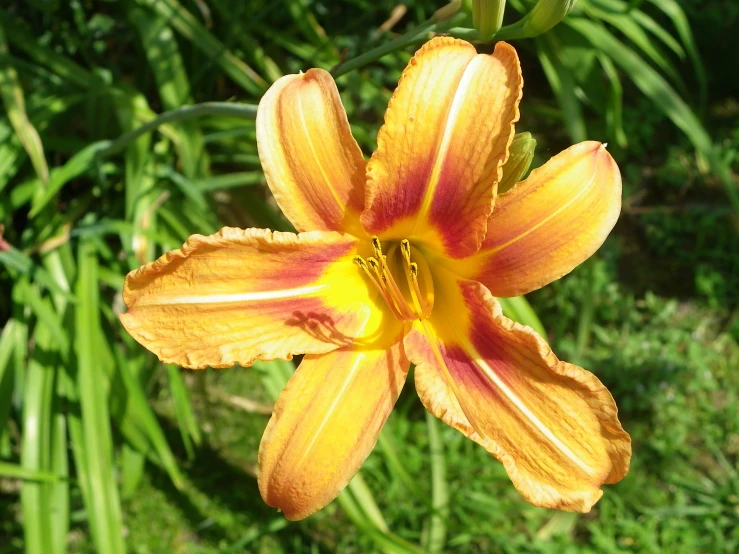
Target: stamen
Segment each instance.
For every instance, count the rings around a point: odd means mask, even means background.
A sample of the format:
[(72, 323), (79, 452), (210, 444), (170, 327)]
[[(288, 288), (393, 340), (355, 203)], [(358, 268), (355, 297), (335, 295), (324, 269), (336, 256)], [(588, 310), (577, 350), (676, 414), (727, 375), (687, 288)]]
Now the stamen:
[(410, 243), (408, 239), (403, 239), (401, 242), (401, 252), (406, 263), (409, 264), (411, 263), (411, 250)]
[(381, 243), (378, 237), (374, 235), (371, 239), (371, 242), (374, 253), (377, 259), (383, 259), (382, 249), (381, 247)]
[[(383, 263), (382, 272), (383, 282), (387, 287), (389, 296), (395, 300), (401, 312), (405, 314), (405, 319), (416, 319), (415, 315), (405, 299), (390, 271), (387, 264)], [(385, 262), (386, 257), (383, 257), (383, 262)]]
[[(378, 237), (371, 237), (371, 243), (374, 256), (370, 256), (365, 259), (360, 256), (355, 256), (354, 261), (372, 281), (393, 314), (400, 320), (424, 320), (429, 317), (433, 303), (423, 296), (419, 282), (419, 267), (417, 263), (411, 261), (411, 245), (407, 239), (403, 239), (400, 243), (401, 252), (406, 268), (405, 272), (409, 290), (403, 293), (397, 283), (387, 262), (387, 256), (383, 254), (381, 242)], [(410, 291), (411, 301), (406, 298)]]
[(406, 239), (401, 240), (401, 252), (405, 261), (407, 270), (406, 275), (412, 298), (414, 303), (418, 318), (425, 319), (430, 315), (430, 310), (421, 293), (418, 281), (418, 264), (411, 261), (411, 251), (410, 242)]
[(361, 268), (373, 283), (383, 299), (395, 317), (401, 320), (407, 319), (404, 314), (399, 311), (392, 299), (388, 296), (387, 292), (378, 279), (380, 277), (375, 277), (368, 266), (373, 266), (373, 270), (377, 273), (377, 261), (373, 258), (369, 258), (368, 262), (359, 256), (355, 256), (352, 261)]
[(389, 284), (394, 285), (395, 289), (398, 287), (389, 272), (387, 272), (388, 279), (385, 272), (376, 259), (370, 256), (366, 261), (360, 256), (355, 256), (354, 261), (367, 275), (375, 286), (390, 310), (396, 318), (400, 320), (415, 319), (413, 313), (401, 294), (398, 298), (392, 294), (392, 288), (387, 286)]

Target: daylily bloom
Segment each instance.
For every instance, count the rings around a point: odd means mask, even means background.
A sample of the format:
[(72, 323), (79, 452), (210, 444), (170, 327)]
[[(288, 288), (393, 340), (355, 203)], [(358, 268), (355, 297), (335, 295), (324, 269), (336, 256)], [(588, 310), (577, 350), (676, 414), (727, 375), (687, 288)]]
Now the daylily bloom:
[(538, 506), (586, 512), (602, 495), (601, 484), (618, 482), (628, 471), (631, 441), (619, 423), (614, 399), (595, 376), (584, 369), (558, 360), (542, 337), (505, 317), (496, 298), (524, 294), (563, 276), (595, 252), (614, 225), (620, 210), (621, 182), (617, 166), (602, 144), (589, 141), (567, 148), (497, 199), (496, 191), (518, 119), (522, 80), (517, 54), (510, 45), (498, 42), (492, 55), (478, 54), (471, 44), (451, 38), (434, 38), (419, 50), (408, 65), (391, 100), (372, 156), (367, 163), (352, 136), (334, 81), (328, 72), (316, 69), (278, 79), (260, 102), (257, 120), (258, 149), (266, 178), (277, 202), (299, 233), (227, 228), (212, 236), (192, 236), (183, 247), (127, 275), (123, 298), (130, 310), (120, 318), (131, 335), (165, 362), (192, 368), (248, 366), (255, 360), (291, 359), (292, 354), (306, 354), (280, 396), (260, 444), (258, 478), (263, 499), (293, 520), (306, 517), (330, 502), (352, 478), (372, 449), (406, 379), (410, 364), (415, 364), (415, 386), (426, 409), (485, 448), (503, 463), (514, 485), (528, 501)]

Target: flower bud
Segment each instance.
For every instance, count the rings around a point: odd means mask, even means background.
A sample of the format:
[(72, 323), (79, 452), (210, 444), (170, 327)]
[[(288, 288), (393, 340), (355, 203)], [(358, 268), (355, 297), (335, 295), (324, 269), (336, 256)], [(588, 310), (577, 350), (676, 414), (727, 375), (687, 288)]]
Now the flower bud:
[(509, 190), (515, 186), (527, 172), (532, 162), (536, 145), (536, 140), (532, 138), (531, 133), (527, 132), (523, 132), (515, 135), (513, 140), (509, 148), (509, 157), (502, 169), (502, 176), (498, 186), (497, 194), (501, 194)]
[(462, 5), (462, 0), (452, 0), (452, 1), (438, 9), (433, 14), (431, 19), (438, 22), (448, 20), (458, 12)]
[(485, 38), (492, 37), (501, 27), (506, 4), (506, 0), (473, 0), (472, 7), (473, 21), (473, 25), (480, 33)]
[(577, 0), (539, 0), (532, 10), (516, 23), (502, 28), (496, 36), (496, 39), (503, 40), (517, 38), (528, 38), (537, 36), (544, 33), (552, 28), (562, 20), (571, 11)]

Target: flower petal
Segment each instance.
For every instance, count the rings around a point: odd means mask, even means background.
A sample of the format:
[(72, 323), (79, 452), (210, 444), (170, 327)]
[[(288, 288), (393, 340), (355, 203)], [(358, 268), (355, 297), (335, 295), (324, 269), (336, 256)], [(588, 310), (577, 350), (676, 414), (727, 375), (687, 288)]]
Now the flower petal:
[(396, 334), (392, 345), (387, 350), (360, 350), (345, 348), (320, 356), (306, 356), (280, 396), (260, 445), (258, 478), (260, 491), (266, 503), (282, 510), (288, 519), (295, 520), (307, 517), (333, 500), (356, 473), (375, 445), (380, 432), (404, 384), (409, 364), (403, 352), (400, 335)]
[(405, 70), (389, 105), (383, 126), (378, 135), (378, 147), (367, 166), (367, 202), (361, 220), (366, 230), (385, 239), (407, 238), (436, 245), (447, 257), (460, 258), (476, 252), (484, 238), (487, 219), (491, 211), (497, 182), (513, 136), (513, 123), (518, 120), (522, 81), (517, 54), (511, 46), (499, 41), (492, 55), (477, 55), (474, 46), (460, 40), (443, 37), (430, 41), (418, 51)]
[(315, 231), (298, 235), (257, 229), (225, 228), (213, 236), (193, 235), (180, 250), (167, 253), (158, 260), (130, 273), (126, 279), (123, 296), (129, 310), (120, 316), (122, 323), (134, 338), (165, 362), (192, 368), (227, 367), (236, 364), (249, 365), (256, 359), (290, 358), (291, 354), (327, 352), (354, 342), (367, 342), (382, 326), (383, 312), (374, 306), (374, 290), (369, 290), (351, 258), (356, 254), (357, 239), (340, 233)]
[(257, 118), (257, 140), (260, 159), (268, 184), (279, 206), (298, 231), (315, 230), (332, 230), (356, 233), (360, 229), (358, 218), (364, 204), (365, 163), (361, 151), (353, 137), (334, 80), (328, 72), (320, 69), (310, 69), (305, 74), (284, 76), (276, 81), (260, 101)]
[(555, 156), (508, 192), (497, 197), (495, 208), (488, 222), (488, 232), (479, 253), (468, 261), (468, 269), (463, 271), (468, 277), (481, 282), (497, 297), (507, 297), (525, 294), (541, 287), (568, 273), (594, 253), (602, 244), (618, 219), (621, 203), (621, 177), (616, 163), (601, 143), (589, 141), (573, 146)]
[(631, 453), (630, 440), (618, 421), (616, 404), (607, 390), (594, 375), (574, 365), (559, 361), (542, 338), (533, 331), (504, 317), (498, 303), (481, 284), (470, 281), (459, 281), (455, 292), (447, 291), (440, 305), (436, 303), (429, 330), (421, 330), (418, 324), (403, 342), (409, 357), (416, 366), (416, 386), (422, 401), (429, 411), (483, 446), (503, 463), (514, 485), (528, 501), (537, 506), (587, 512), (602, 495), (601, 484), (618, 482), (627, 472)]

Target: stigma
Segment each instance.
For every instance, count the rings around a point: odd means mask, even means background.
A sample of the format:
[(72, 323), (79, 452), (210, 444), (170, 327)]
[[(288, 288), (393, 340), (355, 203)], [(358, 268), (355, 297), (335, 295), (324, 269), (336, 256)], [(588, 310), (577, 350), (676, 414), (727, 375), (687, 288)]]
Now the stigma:
[(400, 321), (425, 320), (430, 316), (434, 301), (433, 282), (429, 267), (422, 254), (406, 239), (388, 244), (387, 255), (383, 253), (381, 242), (378, 237), (372, 237), (371, 242), (373, 255), (366, 258), (357, 256), (352, 260), (366, 275), (375, 287), (393, 315)]

